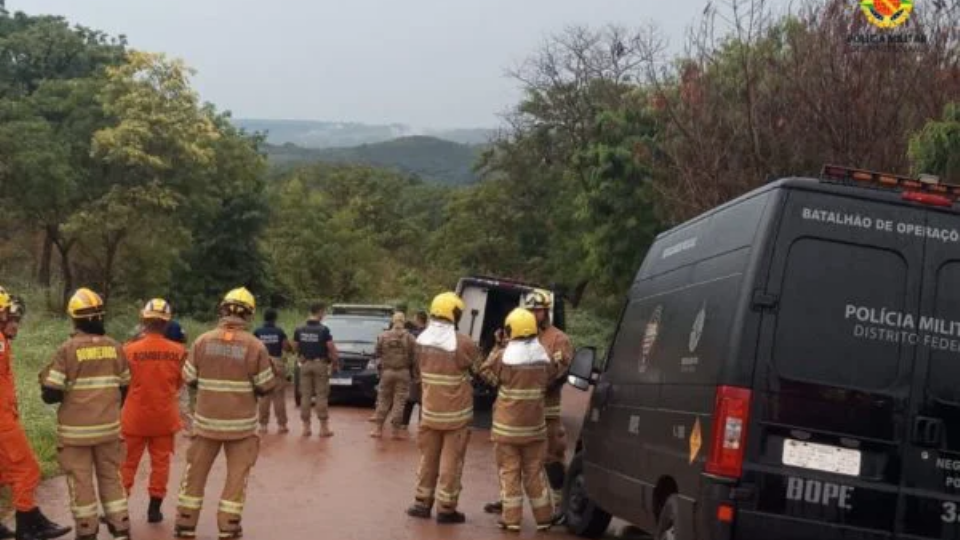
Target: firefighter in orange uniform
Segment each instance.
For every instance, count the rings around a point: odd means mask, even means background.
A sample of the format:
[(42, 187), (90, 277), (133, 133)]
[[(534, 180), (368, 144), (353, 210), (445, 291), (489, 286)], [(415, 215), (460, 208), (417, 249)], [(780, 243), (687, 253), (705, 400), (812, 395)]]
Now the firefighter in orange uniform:
[(40, 469), (20, 422), (12, 364), (11, 341), (16, 338), (21, 320), (25, 313), (25, 304), (18, 298), (7, 293), (4, 289), (0, 288), (0, 484), (9, 485), (12, 491), (12, 504), (16, 512), (16, 534), (0, 524), (0, 539), (34, 540), (55, 538), (68, 534), (72, 528), (63, 527), (48, 520), (41, 512), (35, 503), (35, 492), (40, 480)]
[(545, 391), (555, 378), (557, 367), (537, 338), (538, 328), (535, 316), (527, 309), (519, 308), (511, 312), (505, 323), (505, 333), (509, 341), (505, 348), (496, 348), (480, 370), (480, 376), (490, 385), (499, 388), (495, 404), (492, 430), (501, 488), (500, 500), (503, 506), (500, 526), (512, 532), (520, 532), (523, 510), (523, 492), (529, 498), (538, 530), (548, 530), (552, 524), (553, 510), (544, 472), (547, 430), (544, 409)]
[(48, 404), (60, 403), (58, 414), (58, 458), (60, 466), (66, 475), (79, 540), (95, 540), (98, 535), (99, 524), (97, 494), (102, 505), (109, 531), (117, 540), (129, 540), (130, 534), (127, 501), (120, 477), (123, 454), (121, 435), (120, 411), (130, 378), (128, 367), (120, 344), (104, 334), (104, 304), (99, 295), (85, 287), (77, 290), (68, 302), (67, 312), (73, 321), (75, 332), (56, 352), (53, 360), (42, 376), (42, 400)]
[(437, 522), (443, 524), (457, 524), (465, 522), (465, 516), (457, 511), (465, 455), (470, 437), (470, 425), (473, 418), (473, 390), (471, 375), (481, 362), (479, 349), (468, 336), (458, 333), (456, 326), (464, 310), (464, 303), (456, 294), (450, 292), (437, 295), (431, 306), (431, 321), (426, 329), (417, 339), (415, 358), (415, 375), (422, 383), (422, 416), (419, 429), (418, 444), (421, 453), (415, 502), (406, 512), (412, 517), (429, 519), (434, 502), (438, 505)]
[(258, 396), (265, 396), (273, 390), (277, 383), (271, 359), (264, 344), (247, 330), (255, 311), (255, 297), (244, 287), (228, 292), (219, 306), (220, 321), (217, 328), (202, 335), (195, 341), (183, 370), (186, 383), (198, 387), (193, 439), (187, 454), (187, 463), (181, 483), (175, 532), (177, 538), (194, 538), (209, 472), (222, 448), (226, 458), (226, 479), (219, 503), (217, 517), (220, 539), (242, 537), (241, 517), (246, 499), (246, 488), (248, 477), (258, 457), (260, 440), (256, 432), (258, 424)]
[(150, 524), (163, 521), (161, 506), (166, 494), (176, 433), (181, 427), (178, 406), (178, 398), (182, 383), (182, 368), (187, 354), (184, 346), (165, 337), (167, 326), (172, 317), (172, 308), (164, 299), (153, 299), (146, 304), (141, 313), (143, 333), (125, 345), (124, 350), (131, 373), (130, 390), (122, 412), (122, 430), (127, 446), (127, 456), (122, 471), (123, 484), (127, 494), (131, 492), (138, 467), (145, 449), (149, 449), (151, 468), (148, 492), (150, 497), (147, 519)]

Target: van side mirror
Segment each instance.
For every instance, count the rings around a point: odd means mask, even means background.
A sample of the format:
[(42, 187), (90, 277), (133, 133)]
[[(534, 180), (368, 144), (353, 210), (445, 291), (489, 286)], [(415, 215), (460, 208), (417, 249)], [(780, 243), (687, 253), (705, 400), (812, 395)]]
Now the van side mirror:
[(570, 385), (579, 390), (585, 391), (589, 388), (593, 381), (594, 367), (596, 356), (596, 349), (593, 347), (582, 347), (576, 351), (568, 373), (567, 381)]

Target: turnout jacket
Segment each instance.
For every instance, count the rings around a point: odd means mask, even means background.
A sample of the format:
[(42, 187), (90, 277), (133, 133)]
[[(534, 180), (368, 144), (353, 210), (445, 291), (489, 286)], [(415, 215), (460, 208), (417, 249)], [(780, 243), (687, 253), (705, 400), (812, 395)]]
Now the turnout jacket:
[(194, 343), (183, 369), (185, 383), (198, 388), (194, 418), (194, 430), (196, 435), (213, 440), (240, 440), (254, 435), (258, 422), (257, 396), (266, 394), (273, 390), (278, 382), (266, 347), (260, 340), (246, 330), (246, 321), (236, 317), (223, 317), (217, 328), (202, 335)]
[(551, 361), (546, 350), (535, 337), (525, 340), (510, 341), (505, 348), (495, 349), (479, 370), (479, 375), (492, 386), (498, 387), (498, 394), (494, 406), (492, 433), (491, 439), (495, 442), (521, 445), (546, 439), (545, 402), (546, 390), (556, 376), (559, 365)]
[(574, 354), (573, 346), (568, 336), (557, 328), (551, 325), (539, 333), (539, 340), (547, 352), (551, 361), (556, 367), (555, 376), (556, 380), (552, 381), (546, 392), (545, 413), (547, 419), (557, 419), (561, 417), (561, 398), (563, 386), (563, 381), (572, 362)]
[(60, 444), (66, 446), (94, 446), (119, 439), (121, 430), (120, 417), (122, 394), (130, 382), (130, 374), (123, 350), (119, 343), (109, 337), (84, 333), (77, 330), (56, 352), (51, 363), (41, 376), (42, 386), (62, 393), (62, 399), (58, 412), (58, 439)]
[(458, 333), (452, 323), (432, 321), (428, 327), (417, 339), (415, 358), (414, 378), (421, 381), (421, 426), (436, 430), (457, 430), (469, 425), (473, 418), (473, 396), (472, 373), (480, 365), (481, 357), (479, 349), (468, 336)]

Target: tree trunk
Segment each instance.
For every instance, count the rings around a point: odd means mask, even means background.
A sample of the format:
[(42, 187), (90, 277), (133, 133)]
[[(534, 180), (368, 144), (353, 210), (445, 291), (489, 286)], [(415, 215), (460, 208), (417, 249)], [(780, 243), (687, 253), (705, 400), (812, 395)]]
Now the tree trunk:
[(55, 233), (51, 232), (51, 228), (47, 228), (44, 235), (44, 239), (37, 279), (39, 284), (43, 287), (49, 288), (51, 284), (51, 267), (54, 243), (54, 237)]
[(112, 286), (114, 279), (114, 268), (118, 251), (123, 240), (126, 234), (125, 231), (120, 231), (114, 238), (106, 238), (106, 254), (103, 272), (103, 298), (105, 303), (108, 302), (111, 295)]
[(73, 241), (64, 243), (61, 238), (53, 243), (57, 248), (60, 258), (61, 275), (63, 284), (62, 308), (66, 307), (74, 288), (73, 279), (72, 266), (70, 260), (70, 253), (73, 246)]

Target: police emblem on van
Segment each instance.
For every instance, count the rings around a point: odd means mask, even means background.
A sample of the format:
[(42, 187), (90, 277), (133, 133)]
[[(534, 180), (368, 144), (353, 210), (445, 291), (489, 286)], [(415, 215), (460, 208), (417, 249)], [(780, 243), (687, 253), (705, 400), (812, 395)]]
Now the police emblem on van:
[(688, 344), (690, 353), (694, 353), (699, 344), (704, 327), (706, 312), (705, 302), (696, 317), (690, 335)]
[(658, 305), (655, 309), (651, 317), (646, 326), (642, 346), (639, 370), (641, 373), (645, 372), (649, 361), (650, 354), (656, 342), (659, 332), (660, 323), (663, 310), (663, 305)]

